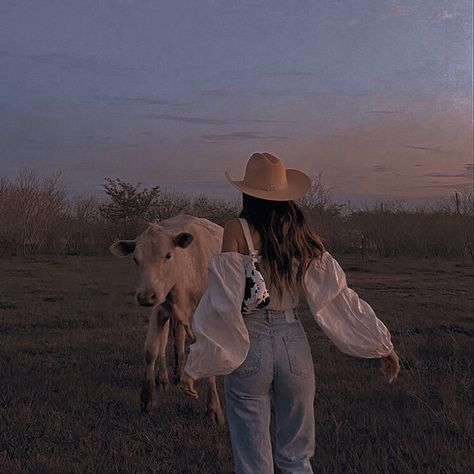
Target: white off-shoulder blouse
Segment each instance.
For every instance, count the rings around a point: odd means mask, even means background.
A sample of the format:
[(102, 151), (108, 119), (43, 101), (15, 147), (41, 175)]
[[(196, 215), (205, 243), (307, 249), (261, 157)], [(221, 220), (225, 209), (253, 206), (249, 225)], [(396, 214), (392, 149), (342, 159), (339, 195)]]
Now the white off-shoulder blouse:
[[(237, 252), (222, 252), (214, 255), (208, 263), (208, 285), (193, 315), (192, 327), (196, 340), (190, 346), (184, 371), (195, 380), (205, 377), (229, 374), (243, 363), (247, 355), (250, 343), (248, 331), (241, 312), (241, 303), (244, 295), (245, 275), (245, 266), (251, 257)], [(306, 272), (305, 279), (307, 290), (304, 295), (312, 315), (322, 330), (343, 353), (356, 357), (367, 358), (378, 358), (387, 356), (393, 349), (390, 332), (382, 321), (378, 319), (370, 305), (347, 286), (345, 273), (339, 264), (326, 250), (320, 260), (313, 260)]]

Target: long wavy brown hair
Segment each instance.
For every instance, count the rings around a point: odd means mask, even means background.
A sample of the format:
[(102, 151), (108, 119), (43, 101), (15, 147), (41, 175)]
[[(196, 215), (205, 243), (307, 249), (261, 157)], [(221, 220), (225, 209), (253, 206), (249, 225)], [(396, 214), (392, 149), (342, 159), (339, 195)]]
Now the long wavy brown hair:
[[(258, 230), (261, 238), (261, 248), (262, 262), (270, 277), (272, 283), (276, 289), (280, 303), (286, 288), (294, 298), (301, 288), (306, 290), (304, 276), (308, 267), (313, 259), (321, 259), (325, 249), (320, 236), (310, 228), (306, 214), (294, 201), (278, 201), (261, 199), (242, 193), (243, 206), (239, 216), (244, 218)], [(299, 261), (296, 273), (292, 264), (293, 257)]]

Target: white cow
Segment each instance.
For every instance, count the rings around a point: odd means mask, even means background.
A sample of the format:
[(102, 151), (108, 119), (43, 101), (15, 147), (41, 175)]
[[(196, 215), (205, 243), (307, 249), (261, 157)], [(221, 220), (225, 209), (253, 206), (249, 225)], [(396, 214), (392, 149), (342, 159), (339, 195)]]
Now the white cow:
[[(128, 256), (133, 257), (138, 275), (138, 285), (136, 293), (136, 302), (143, 306), (152, 307), (144, 349), (146, 368), (141, 393), (141, 406), (143, 411), (147, 411), (156, 405), (155, 377), (155, 363), (159, 359), (158, 382), (165, 389), (169, 381), (166, 363), (166, 350), (170, 328), (175, 339), (175, 354), (174, 383), (179, 384), (184, 374), (186, 333), (193, 339), (191, 324), (194, 311), (208, 285), (208, 264), (212, 256), (221, 250), (223, 228), (209, 220), (184, 214), (180, 214), (155, 224), (150, 224), (147, 229), (134, 240), (120, 240), (111, 245), (110, 250), (113, 254), (121, 257)], [(209, 384), (207, 402), (208, 410), (214, 422), (224, 424), (224, 417), (217, 391), (215, 377), (208, 377)]]

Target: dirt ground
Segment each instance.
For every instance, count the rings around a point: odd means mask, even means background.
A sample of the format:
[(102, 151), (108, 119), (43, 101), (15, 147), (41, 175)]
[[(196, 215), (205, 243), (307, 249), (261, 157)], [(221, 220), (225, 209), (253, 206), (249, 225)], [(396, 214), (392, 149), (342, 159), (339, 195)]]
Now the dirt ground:
[[(131, 262), (110, 257), (42, 257), (34, 259), (10, 258), (0, 259), (0, 472), (10, 473), (228, 473), (232, 473), (232, 456), (227, 428), (215, 428), (204, 414), (205, 385), (199, 380), (200, 400), (189, 399), (173, 385), (159, 393), (159, 405), (152, 414), (140, 413), (139, 389), (144, 368), (143, 347), (149, 310), (133, 305), (134, 271)], [(304, 324), (312, 347), (316, 378), (316, 453), (312, 460), (314, 473), (474, 473), (473, 394), (474, 299), (472, 262), (430, 259), (416, 260), (391, 258), (362, 260), (357, 256), (335, 256), (346, 272), (349, 286), (368, 302), (390, 330), (402, 366), (398, 380), (389, 385), (381, 373), (379, 360), (354, 358), (340, 352), (319, 328), (304, 305)], [(172, 347), (168, 347), (169, 366), (172, 362)]]

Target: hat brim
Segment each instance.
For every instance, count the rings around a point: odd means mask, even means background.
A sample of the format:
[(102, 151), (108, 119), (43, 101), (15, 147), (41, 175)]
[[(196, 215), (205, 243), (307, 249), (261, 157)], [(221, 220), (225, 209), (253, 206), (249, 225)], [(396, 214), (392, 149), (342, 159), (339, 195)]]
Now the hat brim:
[(235, 180), (228, 171), (225, 171), (225, 177), (233, 187), (246, 194), (263, 199), (279, 201), (294, 200), (299, 198), (308, 192), (311, 186), (311, 181), (310, 177), (300, 170), (287, 168), (286, 171), (288, 186), (286, 189), (278, 190), (263, 190), (251, 187), (245, 184), (244, 180)]

